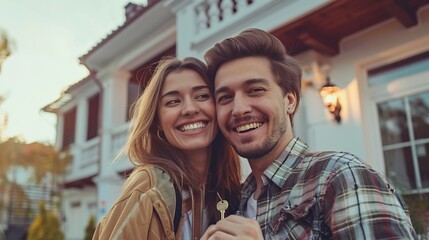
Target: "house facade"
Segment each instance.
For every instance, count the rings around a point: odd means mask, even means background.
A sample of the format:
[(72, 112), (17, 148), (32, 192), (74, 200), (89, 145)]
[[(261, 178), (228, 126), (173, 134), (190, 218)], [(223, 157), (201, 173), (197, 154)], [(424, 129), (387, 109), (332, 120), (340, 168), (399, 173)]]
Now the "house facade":
[[(87, 222), (91, 214), (100, 219), (112, 205), (121, 192), (124, 176), (133, 168), (126, 159), (118, 154), (126, 139), (129, 126), (129, 113), (133, 103), (144, 89), (153, 69), (153, 64), (166, 55), (175, 55), (179, 57), (193, 56), (202, 59), (206, 50), (222, 39), (235, 35), (247, 28), (260, 28), (270, 32), (279, 38), (294, 57), (301, 63), (303, 70), (303, 90), (302, 101), (294, 120), (294, 133), (307, 142), (312, 151), (329, 150), (350, 152), (367, 162), (384, 175), (403, 195), (429, 194), (429, 0), (382, 0), (378, 1), (318, 0), (152, 0), (144, 6), (129, 3), (126, 7), (127, 18), (123, 25), (114, 30), (79, 59), (90, 71), (89, 76), (69, 87), (60, 98), (45, 107), (44, 111), (55, 113), (58, 117), (57, 132), (57, 149), (70, 151), (74, 158), (63, 186), (63, 200), (64, 230), (67, 239), (82, 239)], [(319, 91), (329, 80), (339, 88), (334, 101), (328, 106), (323, 102)], [(334, 116), (329, 109), (339, 114)]]

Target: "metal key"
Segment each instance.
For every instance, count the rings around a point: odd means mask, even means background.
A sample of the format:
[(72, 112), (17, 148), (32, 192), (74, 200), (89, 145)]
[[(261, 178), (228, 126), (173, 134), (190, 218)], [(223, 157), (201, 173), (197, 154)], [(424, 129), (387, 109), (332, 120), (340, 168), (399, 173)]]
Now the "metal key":
[(222, 200), (218, 202), (217, 205), (217, 210), (220, 211), (221, 217), (221, 219), (224, 219), (225, 215), (225, 211), (228, 207), (229, 205), (227, 201), (226, 200)]

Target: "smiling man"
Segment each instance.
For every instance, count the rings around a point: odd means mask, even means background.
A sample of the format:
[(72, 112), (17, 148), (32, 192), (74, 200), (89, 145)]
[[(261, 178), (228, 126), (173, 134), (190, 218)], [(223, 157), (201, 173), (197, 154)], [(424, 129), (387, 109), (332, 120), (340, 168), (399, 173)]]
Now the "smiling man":
[(272, 35), (259, 29), (249, 29), (236, 36), (218, 43), (205, 54), (213, 83), (217, 112), (217, 118), (221, 131), (239, 154), (248, 159), (252, 172), (243, 185), (239, 215), (231, 216), (210, 227), (202, 239), (392, 239), (412, 239), (416, 238), (405, 204), (381, 175), (351, 154), (342, 152), (309, 152), (307, 145), (300, 139), (294, 136), (292, 128), (293, 118), (300, 101), (301, 69), (297, 61), (287, 55), (284, 47), (280, 41)]

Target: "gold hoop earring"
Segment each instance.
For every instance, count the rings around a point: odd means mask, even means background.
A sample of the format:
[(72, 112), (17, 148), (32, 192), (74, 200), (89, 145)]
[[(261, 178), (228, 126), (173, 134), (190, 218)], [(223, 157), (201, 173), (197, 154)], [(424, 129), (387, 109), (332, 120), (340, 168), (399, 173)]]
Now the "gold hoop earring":
[(166, 139), (161, 137), (160, 130), (161, 129), (157, 129), (157, 134), (158, 138), (162, 141), (166, 141)]

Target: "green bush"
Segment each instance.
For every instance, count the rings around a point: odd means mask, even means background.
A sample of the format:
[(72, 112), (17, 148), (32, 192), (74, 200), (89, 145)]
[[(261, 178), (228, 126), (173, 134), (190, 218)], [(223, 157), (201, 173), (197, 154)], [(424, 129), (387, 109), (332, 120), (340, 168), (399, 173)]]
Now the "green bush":
[(92, 214), (91, 217), (89, 219), (87, 226), (85, 230), (85, 236), (84, 240), (91, 240), (95, 231), (96, 227), (95, 217)]
[(429, 194), (415, 194), (411, 195), (404, 195), (403, 198), (405, 201), (408, 207), (412, 223), (415, 230), (418, 235), (424, 235), (428, 234), (427, 227), (427, 223), (429, 220), (427, 218), (429, 210)]
[(63, 240), (64, 236), (60, 228), (60, 223), (58, 218), (56, 214), (50, 211), (47, 211), (43, 202), (41, 202), (39, 206), (40, 212), (36, 217), (30, 226), (28, 233), (27, 240)]

